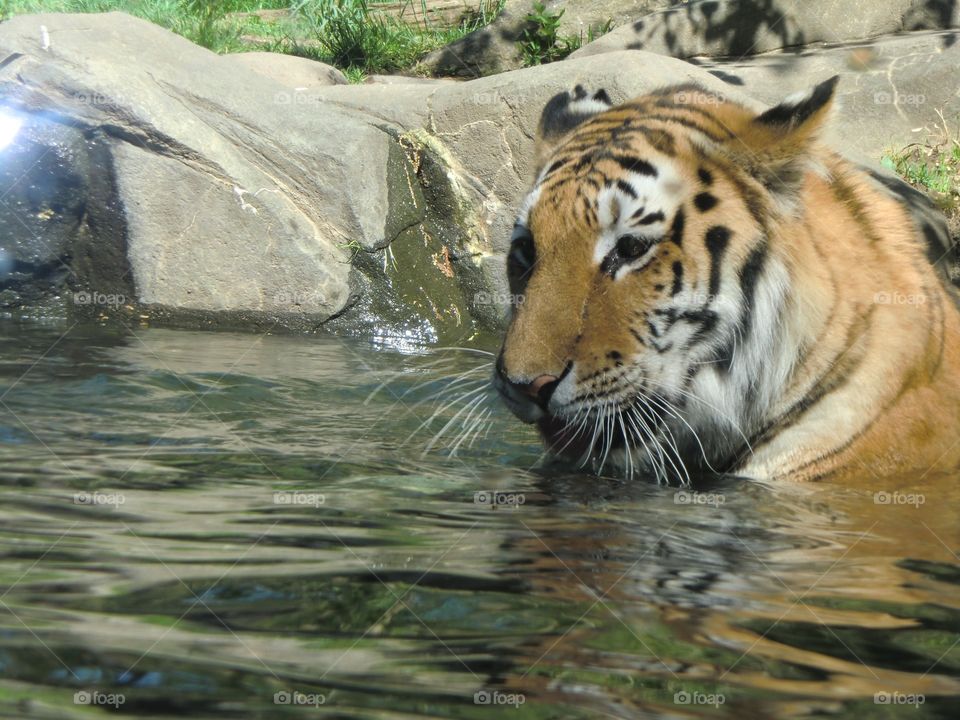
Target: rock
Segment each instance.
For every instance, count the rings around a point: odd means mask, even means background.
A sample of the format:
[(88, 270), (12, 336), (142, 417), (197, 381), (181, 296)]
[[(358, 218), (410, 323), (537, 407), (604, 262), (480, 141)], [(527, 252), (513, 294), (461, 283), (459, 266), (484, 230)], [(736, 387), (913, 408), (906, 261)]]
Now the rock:
[[(92, 258), (83, 255), (90, 248), (90, 237), (99, 229), (122, 232), (122, 222), (114, 223), (116, 195), (108, 173), (102, 173), (102, 162), (108, 158), (102, 143), (86, 138), (77, 129), (37, 115), (25, 115), (0, 108), (0, 193), (0, 309), (8, 311), (27, 311), (34, 315), (62, 312), (67, 293), (60, 294), (74, 276), (71, 262), (81, 263)], [(119, 280), (128, 270), (122, 258), (101, 258), (89, 268), (95, 271), (112, 269), (115, 280)], [(109, 209), (111, 219), (103, 217)]]
[(349, 84), (346, 76), (339, 70), (326, 64), (305, 58), (269, 52), (246, 52), (222, 56), (226, 59), (234, 61), (253, 71), (273, 80), (279, 84), (291, 89), (308, 90), (323, 86)]
[[(509, 71), (523, 67), (523, 56), (518, 44), (522, 39), (525, 30), (535, 28), (525, 18), (533, 9), (534, 0), (507, 0), (500, 16), (490, 24), (443, 48), (427, 55), (418, 66), (419, 71), (440, 76), (480, 77)], [(547, 12), (556, 13), (563, 12), (558, 31), (560, 36), (580, 38), (585, 43), (591, 29), (601, 28), (611, 21), (615, 26), (631, 21), (650, 12), (675, 4), (681, 0), (545, 0)]]
[(836, 115), (829, 125), (827, 140), (846, 155), (871, 164), (878, 164), (885, 153), (943, 132), (941, 116), (954, 119), (960, 115), (960, 99), (955, 92), (957, 69), (960, 64), (960, 46), (954, 44), (954, 33), (949, 31), (929, 31), (890, 36), (861, 43), (828, 48), (780, 51), (742, 60), (691, 59), (698, 67), (728, 84), (728, 91), (747, 95), (769, 106), (785, 96), (806, 89), (814, 82), (839, 74), (843, 77), (838, 89)]
[(614, 30), (573, 53), (572, 57), (584, 57), (610, 51), (637, 49), (683, 58), (698, 56), (748, 56), (779, 49), (821, 43), (844, 43), (905, 31), (954, 28), (960, 26), (960, 7), (955, 3), (936, 0), (699, 0), (649, 14)]
[(438, 78), (415, 76), (393, 75), (381, 75), (375, 74), (367, 76), (364, 80), (364, 84), (397, 85), (407, 85), (411, 84), (422, 85), (434, 85), (442, 83), (456, 82), (451, 78)]
[[(449, 263), (432, 263), (444, 248), (417, 235), (430, 221), (408, 156), (398, 139), (403, 130), (370, 113), (343, 109), (307, 91), (294, 91), (257, 72), (237, 72), (237, 59), (218, 56), (148, 22), (120, 14), (20, 16), (0, 25), (0, 90), (5, 114), (18, 114), (31, 127), (44, 116), (76, 129), (75, 137), (39, 140), (17, 131), (2, 156), (29, 158), (60, 146), (79, 159), (70, 166), (54, 168), (59, 181), (33, 193), (41, 196), (13, 209), (4, 227), (22, 228), (2, 238), (5, 288), (13, 282), (13, 268), (26, 267), (17, 249), (29, 241), (30, 213), (58, 201), (58, 187), (93, 187), (102, 176), (111, 177), (113, 195), (76, 193), (59, 221), (63, 228), (49, 258), (71, 259), (67, 277), (57, 279), (60, 290), (128, 301), (119, 306), (85, 308), (97, 314), (143, 316), (170, 324), (312, 329), (350, 310), (356, 323), (339, 327), (452, 341), (475, 331), (460, 289), (460, 278), (449, 276)], [(395, 241), (407, 245), (406, 262), (423, 270), (417, 290), (399, 289), (384, 257)], [(121, 208), (122, 223), (99, 222), (88, 231), (76, 218), (96, 219), (110, 208)], [(96, 258), (114, 257), (115, 277), (99, 272)], [(79, 153), (84, 143), (98, 147), (97, 162), (86, 162)], [(27, 186), (15, 180), (0, 193), (18, 192)], [(449, 299), (441, 307), (428, 302), (432, 293)], [(47, 268), (47, 256), (29, 263)]]

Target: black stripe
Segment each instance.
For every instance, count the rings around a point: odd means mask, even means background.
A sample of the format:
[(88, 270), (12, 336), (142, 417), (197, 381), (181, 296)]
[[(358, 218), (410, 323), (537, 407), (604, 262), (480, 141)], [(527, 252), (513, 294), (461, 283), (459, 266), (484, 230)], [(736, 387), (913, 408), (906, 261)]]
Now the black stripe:
[[(760, 193), (743, 178), (734, 167), (729, 167), (710, 161), (703, 151), (697, 151), (698, 155), (702, 161), (711, 165), (715, 170), (720, 172), (735, 186), (736, 192), (744, 201), (753, 219), (766, 230), (766, 204)], [(707, 173), (712, 178), (710, 171), (703, 168)]]
[(713, 182), (713, 177), (709, 170), (702, 167), (698, 169), (698, 175), (702, 183), (707, 186), (711, 186)]
[(631, 129), (642, 134), (650, 145), (659, 152), (669, 157), (674, 157), (677, 153), (675, 138), (667, 131), (661, 128), (653, 129), (642, 126), (638, 126)]
[(680, 116), (660, 114), (645, 116), (646, 122), (655, 121), (678, 124), (701, 133), (713, 141), (719, 143), (734, 137), (734, 133), (723, 127), (723, 134), (719, 135), (700, 124), (690, 119)]
[(711, 262), (709, 288), (710, 295), (716, 296), (720, 288), (721, 273), (721, 265), (723, 257), (729, 243), (730, 233), (729, 229), (723, 226), (714, 226), (709, 228), (705, 236), (706, 247), (711, 257)]
[(874, 226), (868, 217), (869, 214), (855, 189), (840, 178), (836, 176), (831, 186), (834, 196), (847, 210), (854, 220), (860, 227), (869, 243), (874, 245), (879, 241), (879, 237), (875, 230)]
[(739, 278), (744, 304), (741, 314), (740, 324), (743, 337), (745, 340), (751, 329), (755, 300), (756, 288), (765, 264), (767, 253), (767, 246), (765, 241), (752, 250), (739, 272)]
[(640, 158), (610, 153), (606, 153), (602, 158), (611, 159), (621, 166), (625, 171), (633, 172), (655, 178), (657, 178), (659, 174), (656, 168), (648, 162)]
[(629, 331), (632, 335), (642, 347), (646, 347), (647, 344), (644, 338), (632, 327), (630, 327)]
[(672, 266), (672, 269), (674, 274), (673, 283), (671, 291), (671, 296), (675, 296), (682, 291), (683, 283), (683, 264), (679, 261), (675, 261)]
[[(664, 214), (660, 211), (656, 211), (639, 218), (636, 224), (641, 225), (649, 225), (657, 222), (661, 222), (665, 220)], [(635, 220), (642, 213), (644, 209), (641, 209), (632, 216)]]
[(546, 172), (544, 176), (544, 181), (551, 175), (565, 165), (569, 161), (566, 159), (561, 159), (553, 162), (549, 167)]
[(669, 240), (676, 244), (678, 246), (682, 246), (685, 224), (685, 216), (683, 208), (679, 208), (674, 217), (669, 233)]
[(732, 338), (718, 348), (712, 355), (711, 359), (711, 363), (715, 370), (721, 373), (728, 374), (731, 372), (734, 355), (734, 342)]
[(616, 186), (620, 191), (634, 199), (637, 199), (638, 195), (632, 186), (628, 183), (621, 179), (622, 180), (617, 180)]
[(679, 319), (699, 326), (693, 337), (690, 339), (688, 347), (692, 347), (706, 340), (718, 323), (719, 317), (716, 312), (708, 309), (700, 309), (687, 311), (681, 314)]

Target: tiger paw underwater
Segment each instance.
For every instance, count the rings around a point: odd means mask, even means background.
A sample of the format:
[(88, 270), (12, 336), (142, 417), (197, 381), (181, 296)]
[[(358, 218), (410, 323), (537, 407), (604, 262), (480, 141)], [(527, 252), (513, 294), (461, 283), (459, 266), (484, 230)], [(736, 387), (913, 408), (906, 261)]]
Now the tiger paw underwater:
[(921, 194), (906, 185), (847, 161), (818, 139), (834, 100), (837, 77), (760, 114), (697, 85), (675, 86), (614, 106), (604, 90), (589, 93), (581, 87), (550, 99), (539, 122), (534, 186), (521, 205), (507, 260), (508, 280), (515, 301), (492, 383), (518, 419), (537, 425), (548, 449), (559, 459), (599, 472), (652, 476), (661, 482), (687, 482), (693, 473), (726, 473), (761, 480), (839, 480), (956, 469), (960, 464), (960, 315), (958, 297), (938, 263), (953, 247), (943, 219)]

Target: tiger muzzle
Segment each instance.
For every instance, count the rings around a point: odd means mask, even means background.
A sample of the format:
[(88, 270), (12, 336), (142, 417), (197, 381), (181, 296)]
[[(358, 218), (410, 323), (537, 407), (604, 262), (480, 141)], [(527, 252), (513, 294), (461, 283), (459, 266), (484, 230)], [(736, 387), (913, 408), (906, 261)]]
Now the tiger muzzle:
[(500, 394), (508, 408), (522, 421), (526, 423), (534, 423), (549, 415), (548, 408), (551, 397), (566, 373), (559, 377), (547, 374), (540, 375), (531, 382), (517, 382), (511, 379), (506, 372), (503, 363), (502, 354), (497, 361), (493, 381), (494, 386)]

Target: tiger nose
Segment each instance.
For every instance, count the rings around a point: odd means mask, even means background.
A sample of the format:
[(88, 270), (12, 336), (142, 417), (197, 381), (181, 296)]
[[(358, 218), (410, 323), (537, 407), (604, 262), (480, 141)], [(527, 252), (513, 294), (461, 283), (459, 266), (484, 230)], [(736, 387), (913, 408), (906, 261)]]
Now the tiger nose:
[(553, 375), (545, 374), (536, 378), (522, 389), (522, 390), (544, 409), (548, 406), (549, 401), (559, 382), (559, 378)]

